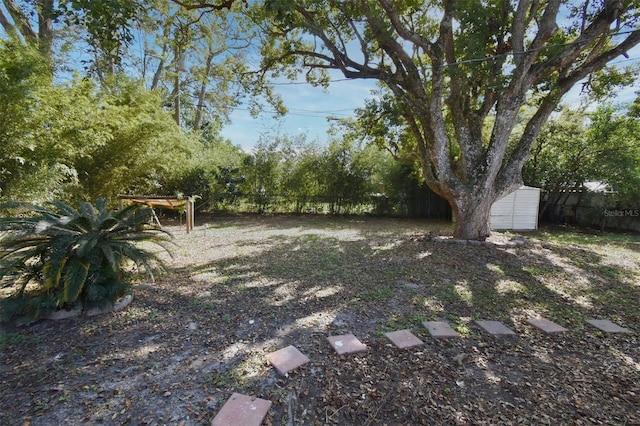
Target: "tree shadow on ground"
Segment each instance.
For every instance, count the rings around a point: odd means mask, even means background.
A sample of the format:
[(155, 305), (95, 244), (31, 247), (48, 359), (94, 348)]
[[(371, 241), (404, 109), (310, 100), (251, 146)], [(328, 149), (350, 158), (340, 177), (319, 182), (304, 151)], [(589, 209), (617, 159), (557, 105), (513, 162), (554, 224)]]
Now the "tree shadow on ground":
[[(2, 424), (19, 424), (28, 418), (34, 425), (66, 420), (110, 424), (207, 424), (233, 391), (268, 399), (274, 403), (266, 422), (273, 424), (462, 424), (471, 422), (548, 421), (566, 424), (589, 418), (599, 421), (633, 421), (640, 391), (638, 340), (633, 336), (606, 336), (584, 326), (586, 317), (609, 318), (637, 331), (640, 313), (625, 301), (640, 300), (637, 263), (617, 264), (595, 249), (533, 242), (524, 247), (512, 249), (436, 243), (427, 237), (439, 227), (422, 221), (343, 219), (308, 217), (265, 218), (253, 217), (227, 218), (178, 238), (179, 246), (169, 274), (155, 283), (136, 286), (136, 300), (127, 310), (102, 317), (36, 325), (27, 330), (10, 330), (38, 343), (38, 353), (28, 353), (33, 344), (12, 344), (3, 352), (0, 379), (6, 389), (22, 389), (18, 397), (5, 389), (0, 400)], [(309, 364), (283, 377), (268, 364), (268, 353), (292, 344), (310, 357)], [(336, 356), (325, 338), (351, 332), (368, 346), (366, 354)], [(447, 319), (465, 338), (448, 341), (432, 340), (420, 322)], [(383, 332), (408, 328), (425, 342), (424, 347), (402, 351), (390, 345)], [(494, 339), (475, 327), (473, 319), (498, 319), (518, 332), (516, 339)], [(524, 318), (541, 314), (570, 329), (568, 334), (546, 337), (524, 323)], [(14, 406), (22, 407), (21, 414), (10, 417)]]

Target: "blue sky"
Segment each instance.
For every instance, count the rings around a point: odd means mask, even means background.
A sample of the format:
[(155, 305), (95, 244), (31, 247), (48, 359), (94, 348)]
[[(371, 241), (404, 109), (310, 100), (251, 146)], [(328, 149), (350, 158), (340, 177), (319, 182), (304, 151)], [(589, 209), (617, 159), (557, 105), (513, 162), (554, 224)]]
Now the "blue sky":
[(258, 118), (252, 118), (248, 110), (241, 108), (236, 109), (231, 115), (232, 124), (223, 127), (222, 136), (249, 151), (262, 134), (279, 135), (294, 135), (305, 134), (308, 141), (317, 140), (325, 143), (328, 139), (327, 132), (331, 125), (327, 118), (332, 117), (344, 118), (354, 116), (355, 109), (364, 106), (365, 100), (370, 97), (371, 90), (375, 90), (377, 83), (373, 80), (345, 80), (341, 74), (332, 73), (332, 82), (326, 90), (320, 87), (315, 87), (303, 82), (292, 83), (283, 82), (276, 85), (276, 92), (281, 96), (289, 112), (285, 117), (274, 118), (268, 107)]

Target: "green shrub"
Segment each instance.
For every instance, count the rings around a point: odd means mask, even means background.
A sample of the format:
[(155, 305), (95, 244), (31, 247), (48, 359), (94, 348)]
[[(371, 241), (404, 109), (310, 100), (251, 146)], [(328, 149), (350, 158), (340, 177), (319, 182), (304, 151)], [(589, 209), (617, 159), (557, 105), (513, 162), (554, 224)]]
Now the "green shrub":
[(140, 246), (143, 242), (153, 242), (166, 250), (171, 235), (150, 223), (151, 210), (146, 206), (132, 205), (113, 212), (106, 208), (106, 199), (99, 199), (95, 206), (87, 202), (81, 203), (79, 211), (61, 202), (51, 203), (50, 208), (41, 207), (25, 203), (5, 203), (0, 208), (13, 213), (14, 217), (0, 217), (0, 287), (11, 287), (15, 290), (12, 296), (2, 301), (2, 316), (5, 320), (20, 316), (34, 321), (56, 310), (80, 307), (85, 310), (95, 307), (109, 306), (130, 291), (132, 273), (141, 268), (153, 278), (155, 272), (164, 270), (161, 259), (154, 253)]

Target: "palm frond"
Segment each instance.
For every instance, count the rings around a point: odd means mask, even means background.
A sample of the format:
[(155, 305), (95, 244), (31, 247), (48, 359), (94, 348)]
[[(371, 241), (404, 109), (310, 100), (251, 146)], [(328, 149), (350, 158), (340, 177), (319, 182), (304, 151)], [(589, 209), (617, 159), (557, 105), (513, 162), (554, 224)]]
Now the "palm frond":
[(64, 267), (64, 275), (63, 302), (67, 303), (74, 302), (78, 299), (82, 290), (85, 285), (89, 270), (89, 264), (84, 262), (77, 258), (71, 258)]

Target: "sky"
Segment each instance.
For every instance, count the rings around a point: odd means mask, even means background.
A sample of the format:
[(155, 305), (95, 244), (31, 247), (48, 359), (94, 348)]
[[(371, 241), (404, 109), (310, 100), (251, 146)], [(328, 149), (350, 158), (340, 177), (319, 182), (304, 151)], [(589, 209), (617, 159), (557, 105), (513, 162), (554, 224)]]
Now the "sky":
[(293, 83), (283, 82), (275, 85), (276, 92), (281, 95), (288, 112), (284, 117), (273, 118), (273, 110), (268, 108), (257, 118), (252, 117), (247, 109), (242, 107), (235, 109), (231, 115), (231, 124), (224, 127), (222, 131), (222, 136), (232, 141), (234, 145), (239, 145), (246, 150), (250, 150), (262, 135), (286, 135), (293, 136), (302, 134), (306, 135), (308, 141), (316, 140), (325, 144), (328, 140), (327, 132), (332, 124), (328, 117), (344, 118), (355, 117), (354, 110), (365, 105), (366, 99), (371, 98), (371, 90), (376, 90), (376, 82), (372, 80), (347, 80), (339, 73), (331, 73), (332, 82), (328, 88), (314, 87), (305, 82), (297, 82)]

